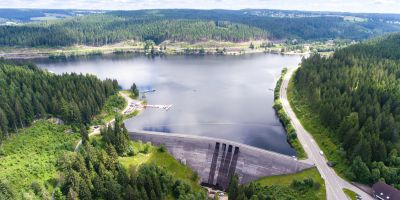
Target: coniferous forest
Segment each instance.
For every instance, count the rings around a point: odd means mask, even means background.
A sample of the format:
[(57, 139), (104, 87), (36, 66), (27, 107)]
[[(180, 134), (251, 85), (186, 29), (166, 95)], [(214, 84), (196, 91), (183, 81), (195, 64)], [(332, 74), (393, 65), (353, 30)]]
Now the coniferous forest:
[[(244, 10), (237, 11), (227, 10), (199, 10), (169, 9), (162, 10), (116, 11), (52, 21), (32, 23), (16, 26), (0, 26), (0, 45), (5, 46), (35, 47), (40, 46), (55, 47), (77, 45), (84, 45), (99, 46), (129, 40), (143, 41), (152, 40), (158, 44), (166, 40), (175, 41), (196, 42), (212, 40), (221, 41), (241, 42), (245, 41), (263, 39), (277, 40), (294, 39), (305, 41), (314, 40), (340, 39), (361, 40), (388, 32), (400, 31), (400, 26), (386, 23), (369, 15), (366, 22), (347, 22), (343, 17), (322, 15), (313, 17), (276, 17), (266, 16)], [(305, 16), (312, 13), (304, 13)]]
[(18, 132), (18, 129), (23, 128), (28, 126), (36, 119), (52, 116), (61, 118), (65, 123), (72, 124), (88, 124), (94, 115), (98, 114), (108, 97), (116, 93), (119, 87), (117, 81), (108, 79), (103, 81), (92, 75), (70, 74), (56, 75), (50, 72), (42, 70), (31, 64), (17, 64), (7, 61), (0, 61), (0, 140), (9, 137), (11, 132)]
[(399, 139), (400, 121), (400, 34), (395, 34), (371, 40), (338, 51), (331, 57), (322, 57), (318, 55), (313, 55), (309, 58), (304, 60), (294, 79), (294, 88), (299, 95), (298, 96), (310, 109), (311, 114), (318, 116), (323, 126), (331, 130), (331, 135), (326, 135), (339, 141), (338, 149), (332, 151), (342, 151), (347, 160), (349, 167), (346, 173), (347, 178), (365, 183), (374, 183), (381, 180), (400, 188), (400, 143)]

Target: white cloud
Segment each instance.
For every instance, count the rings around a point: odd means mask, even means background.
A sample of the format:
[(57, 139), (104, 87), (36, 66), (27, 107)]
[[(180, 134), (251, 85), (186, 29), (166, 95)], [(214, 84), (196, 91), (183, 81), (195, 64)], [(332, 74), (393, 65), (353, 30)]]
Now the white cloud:
[(67, 8), (76, 9), (91, 9), (114, 10), (133, 10), (142, 9), (165, 8), (185, 8), (208, 9), (233, 9), (256, 8), (299, 10), (330, 11), (357, 12), (399, 13), (400, 13), (400, 0), (200, 0), (202, 1), (196, 0), (0, 0), (0, 7), (5, 8), (56, 8), (63, 9)]

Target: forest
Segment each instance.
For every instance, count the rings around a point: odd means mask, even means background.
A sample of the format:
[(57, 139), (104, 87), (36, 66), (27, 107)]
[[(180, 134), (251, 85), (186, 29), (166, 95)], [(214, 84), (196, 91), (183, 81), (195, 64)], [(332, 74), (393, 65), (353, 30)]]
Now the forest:
[(238, 42), (263, 39), (277, 40), (296, 39), (303, 41), (337, 39), (360, 40), (390, 32), (400, 31), (400, 25), (389, 24), (373, 18), (364, 22), (347, 22), (343, 17), (322, 15), (317, 17), (275, 17), (252, 14), (245, 10), (236, 11), (228, 10), (194, 10), (168, 9), (161, 10), (115, 11), (104, 13), (51, 21), (31, 23), (15, 26), (0, 26), (0, 46), (6, 46), (35, 47), (40, 46), (53, 47), (79, 45), (85, 45), (98, 46), (132, 40), (142, 41), (151, 40), (158, 44), (166, 40), (174, 41), (197, 42), (212, 40)]
[(295, 90), (299, 98), (309, 109), (310, 114), (318, 117), (321, 124), (330, 131), (328, 136), (338, 143), (337, 151), (347, 159), (348, 169), (345, 173), (346, 177), (352, 180), (370, 184), (379, 181), (384, 181), (400, 189), (400, 143), (399, 139), (400, 121), (400, 34), (393, 34), (371, 40), (339, 50), (330, 57), (322, 57), (316, 54), (302, 61), (301, 67), (296, 74), (293, 81)]
[(0, 29), (0, 45), (9, 46), (49, 46), (53, 47), (58, 46), (69, 46), (78, 44), (97, 46), (115, 43), (128, 40), (135, 40), (142, 41), (151, 40), (157, 43), (161, 43), (165, 40), (194, 42), (211, 40), (240, 42), (255, 39), (262, 39), (266, 38), (266, 34), (263, 30), (246, 25), (224, 21), (199, 20), (189, 19), (178, 19), (174, 20), (154, 19), (150, 20), (138, 19), (132, 19), (110, 15), (91, 15), (83, 17), (37, 24), (30, 24), (23, 26), (1, 26)]
[(103, 81), (92, 75), (85, 75), (72, 73), (70, 74), (56, 75), (50, 72), (40, 69), (32, 64), (20, 64), (10, 61), (0, 60), (0, 141), (10, 136), (11, 132), (18, 132), (19, 129), (27, 127), (36, 119), (50, 117), (56, 117), (61, 118), (66, 124), (88, 124), (94, 115), (98, 114), (106, 101), (106, 99), (117, 92), (119, 88), (117, 81), (108, 79)]
[(58, 167), (62, 174), (61, 187), (56, 190), (55, 195), (55, 200), (70, 199), (75, 199), (88, 200), (92, 199), (137, 200), (181, 199), (182, 200), (202, 200), (206, 199), (205, 193), (201, 191), (197, 192), (192, 189), (191, 185), (182, 180), (172, 176), (172, 173), (152, 163), (144, 164), (137, 167), (124, 168), (118, 160), (118, 156), (126, 156), (130, 150), (129, 145), (129, 138), (125, 127), (121, 118), (117, 117), (113, 126), (109, 126), (101, 130), (102, 139), (98, 142), (96, 140), (83, 142), (83, 148), (78, 152), (72, 152), (64, 154), (58, 161)]

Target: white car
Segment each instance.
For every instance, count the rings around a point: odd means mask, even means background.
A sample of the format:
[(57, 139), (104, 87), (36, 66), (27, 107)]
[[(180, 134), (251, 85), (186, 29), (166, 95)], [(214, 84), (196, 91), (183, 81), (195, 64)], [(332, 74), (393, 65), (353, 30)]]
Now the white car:
[(322, 155), (324, 155), (323, 151), (320, 151), (320, 155), (324, 156)]

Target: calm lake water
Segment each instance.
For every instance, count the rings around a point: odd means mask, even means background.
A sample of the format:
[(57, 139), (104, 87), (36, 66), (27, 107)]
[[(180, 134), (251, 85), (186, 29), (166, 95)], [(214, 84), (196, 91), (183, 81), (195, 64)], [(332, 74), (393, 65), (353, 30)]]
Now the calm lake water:
[(150, 58), (144, 56), (130, 55), (111, 55), (60, 61), (42, 60), (37, 61), (39, 66), (59, 74), (67, 72), (89, 73), (94, 74), (103, 79), (108, 78), (117, 79), (121, 86), (125, 89), (129, 88), (134, 81), (142, 91), (153, 89), (157, 91), (145, 94), (148, 104), (173, 104), (172, 108), (167, 111), (148, 108), (140, 115), (127, 121), (126, 125), (129, 130), (143, 130), (168, 132), (207, 136), (222, 138), (239, 142), (289, 155), (295, 155), (295, 152), (286, 141), (286, 135), (272, 107), (273, 103), (273, 89), (283, 67), (298, 65), (301, 59), (299, 56), (286, 56), (267, 54), (259, 54), (255, 55), (233, 56), (173, 56)]

